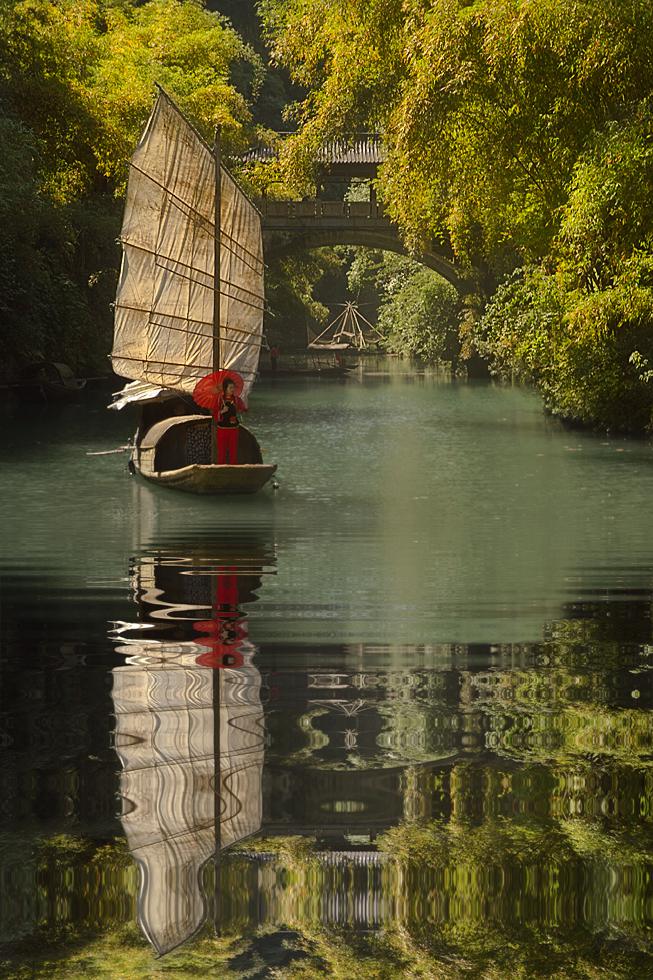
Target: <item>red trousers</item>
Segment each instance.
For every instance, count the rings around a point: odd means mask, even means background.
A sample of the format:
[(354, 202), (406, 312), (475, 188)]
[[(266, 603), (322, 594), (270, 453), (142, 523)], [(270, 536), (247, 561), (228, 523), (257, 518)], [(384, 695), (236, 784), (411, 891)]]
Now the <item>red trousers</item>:
[(239, 427), (235, 425), (232, 429), (217, 427), (217, 464), (225, 464), (228, 462), (233, 465), (237, 464)]

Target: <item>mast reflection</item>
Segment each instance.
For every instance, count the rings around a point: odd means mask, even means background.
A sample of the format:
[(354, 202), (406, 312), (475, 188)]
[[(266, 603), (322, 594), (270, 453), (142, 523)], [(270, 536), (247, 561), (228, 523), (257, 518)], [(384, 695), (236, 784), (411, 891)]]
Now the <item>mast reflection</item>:
[(250, 542), (247, 546), (201, 545), (187, 550), (183, 555), (161, 552), (133, 560), (132, 581), (139, 614), (139, 622), (117, 624), (118, 651), (127, 657), (124, 665), (113, 669), (113, 702), (116, 719), (115, 745), (122, 767), (120, 779), (121, 820), (131, 854), (138, 863), (140, 874), (138, 912), (141, 929), (160, 955), (189, 940), (205, 923), (209, 908), (201, 883), (203, 867), (225, 848), (260, 830), (262, 818), (262, 773), (264, 757), (264, 727), (260, 673), (253, 663), (254, 647), (248, 639), (246, 614), (240, 606), (253, 601), (272, 556), (264, 545)]

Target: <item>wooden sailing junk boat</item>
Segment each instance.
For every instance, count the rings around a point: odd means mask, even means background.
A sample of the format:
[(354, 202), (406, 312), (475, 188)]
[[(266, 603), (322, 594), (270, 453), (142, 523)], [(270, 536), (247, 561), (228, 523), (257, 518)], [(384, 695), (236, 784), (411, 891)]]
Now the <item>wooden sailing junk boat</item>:
[(308, 350), (342, 351), (349, 350), (365, 351), (371, 347), (376, 347), (383, 338), (382, 334), (362, 315), (356, 303), (349, 301), (344, 304), (344, 310), (333, 320), (329, 324), (322, 333), (308, 344)]
[(254, 381), (261, 347), (264, 302), (263, 253), (260, 213), (220, 162), (219, 136), (212, 150), (165, 93), (161, 91), (131, 162), (122, 232), (123, 262), (116, 296), (114, 342), (111, 357), (115, 372), (131, 381), (116, 397), (112, 409), (135, 403), (142, 408), (131, 461), (137, 473), (155, 483), (195, 493), (256, 492), (275, 473), (276, 465), (264, 464), (256, 437), (242, 425), (239, 430), (237, 466), (215, 463), (216, 424), (193, 404), (192, 393), (199, 379), (224, 368), (241, 375), (245, 398)]

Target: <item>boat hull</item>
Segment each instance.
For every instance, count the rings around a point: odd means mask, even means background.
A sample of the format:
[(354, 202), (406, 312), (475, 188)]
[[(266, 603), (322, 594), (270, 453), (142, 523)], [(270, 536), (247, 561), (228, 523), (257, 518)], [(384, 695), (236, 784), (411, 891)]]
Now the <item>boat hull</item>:
[(249, 494), (257, 492), (269, 481), (276, 471), (277, 464), (245, 464), (239, 465), (193, 464), (174, 470), (153, 473), (143, 471), (135, 464), (136, 472), (151, 483), (186, 492), (203, 495), (232, 494)]
[(237, 464), (219, 464), (211, 462), (211, 444), (215, 437), (210, 417), (202, 415), (168, 417), (150, 426), (142, 437), (136, 439), (132, 462), (135, 472), (154, 484), (191, 493), (203, 495), (255, 493), (267, 483), (276, 471), (276, 464), (265, 464), (256, 438), (245, 426), (239, 426), (239, 431)]

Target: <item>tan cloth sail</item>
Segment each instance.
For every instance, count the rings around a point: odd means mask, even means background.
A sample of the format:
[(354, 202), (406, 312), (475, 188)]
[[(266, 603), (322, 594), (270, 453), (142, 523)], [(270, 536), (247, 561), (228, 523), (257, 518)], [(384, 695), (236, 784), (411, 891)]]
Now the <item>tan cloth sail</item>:
[[(197, 380), (219, 367), (236, 370), (244, 377), (246, 393), (255, 378), (261, 344), (264, 300), (262, 231), (259, 212), (225, 169), (221, 167), (220, 249), (220, 364), (213, 364), (214, 307), (215, 155), (168, 97), (162, 91), (131, 161), (126, 204), (122, 230), (123, 260), (116, 298), (112, 364), (117, 374), (152, 386), (152, 395), (160, 387), (192, 392)], [(143, 384), (131, 387), (143, 398)]]
[[(260, 830), (262, 815), (261, 779), (264, 758), (263, 713), (260, 697), (260, 674), (250, 663), (238, 669), (211, 670), (195, 666), (194, 659), (201, 647), (184, 643), (194, 653), (145, 665), (136, 663), (113, 669), (113, 698), (116, 721), (115, 745), (122, 764), (120, 787), (123, 826), (130, 851), (138, 861), (141, 878), (138, 905), (141, 928), (160, 955), (188, 940), (203, 925), (208, 910), (201, 886), (202, 867), (219, 850)], [(216, 721), (219, 721), (219, 747), (215, 745)]]

